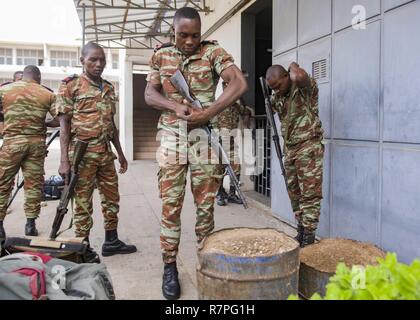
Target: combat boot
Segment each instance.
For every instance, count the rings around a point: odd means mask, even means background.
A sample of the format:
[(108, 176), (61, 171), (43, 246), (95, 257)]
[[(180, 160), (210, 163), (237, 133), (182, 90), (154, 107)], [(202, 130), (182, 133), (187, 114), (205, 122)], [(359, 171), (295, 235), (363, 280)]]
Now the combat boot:
[(176, 262), (168, 264), (165, 264), (164, 269), (162, 288), (162, 292), (164, 297), (168, 300), (176, 300), (180, 298), (181, 292), (180, 286), (178, 278), (178, 272)]
[(103, 243), (102, 250), (102, 256), (106, 257), (111, 256), (118, 254), (128, 254), (135, 253), (137, 250), (136, 246), (132, 245), (128, 245), (118, 239), (118, 235), (117, 230), (106, 230), (105, 235), (105, 242)]
[(93, 249), (90, 245), (90, 242), (88, 236), (85, 240), (86, 243), (87, 241), (88, 247), (85, 252), (83, 258), (83, 263), (99, 263), (101, 262), (98, 254)]
[(228, 202), (236, 204), (243, 204), (242, 200), (236, 195), (236, 190), (234, 186), (230, 186), (230, 190), (228, 196)]
[(315, 232), (311, 230), (305, 228), (303, 234), (302, 241), (300, 242), (300, 246), (301, 248), (305, 248), (307, 246), (314, 244), (315, 240)]
[(228, 195), (225, 190), (223, 186), (224, 185), (221, 185), (216, 196), (216, 199), (218, 206), (226, 206), (227, 204)]
[(297, 230), (298, 234), (297, 235), (294, 239), (300, 243), (298, 244), (301, 244), (303, 240), (304, 233), (304, 229), (303, 225), (299, 224), (298, 225)]
[(3, 243), (5, 241), (6, 237), (6, 235), (5, 230), (3, 225), (3, 221), (0, 221), (0, 243)]
[(38, 231), (36, 227), (35, 219), (33, 218), (28, 218), (25, 227), (25, 235), (27, 236), (31, 236), (35, 237), (38, 236)]

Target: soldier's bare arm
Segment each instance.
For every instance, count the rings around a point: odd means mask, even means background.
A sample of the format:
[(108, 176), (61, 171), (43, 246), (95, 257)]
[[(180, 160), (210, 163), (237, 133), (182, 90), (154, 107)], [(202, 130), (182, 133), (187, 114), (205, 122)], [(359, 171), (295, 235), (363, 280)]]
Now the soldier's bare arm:
[(233, 65), (223, 71), (220, 76), (228, 84), (226, 88), (218, 99), (208, 108), (202, 112), (195, 112), (187, 117), (188, 124), (192, 126), (200, 126), (208, 123), (212, 118), (216, 116), (225, 109), (235, 103), (248, 89), (248, 85), (246, 80), (241, 70), (237, 66)]
[(162, 86), (159, 84), (153, 84), (149, 82), (147, 85), (145, 92), (145, 98), (146, 104), (160, 111), (172, 111), (176, 113), (178, 118), (185, 120), (187, 120), (187, 116), (190, 114), (190, 110), (188, 106), (169, 100), (161, 94)]
[(300, 67), (297, 63), (294, 62), (290, 65), (289, 70), (290, 78), (292, 82), (296, 83), (296, 85), (300, 88), (306, 88), (311, 86), (311, 81), (309, 76), (305, 70), (301, 68)]
[(119, 173), (122, 174), (126, 173), (128, 169), (128, 163), (123, 152), (120, 141), (119, 136), (119, 132), (117, 128), (116, 127), (114, 120), (112, 120), (114, 129), (114, 135), (112, 141), (112, 142), (116, 149), (118, 155), (118, 159), (120, 164), (120, 168)]
[(68, 150), (70, 141), (71, 116), (62, 114), (59, 115), (60, 129), (60, 137), (61, 159), (59, 169), (59, 173), (65, 181), (66, 186), (69, 181), (70, 167), (70, 163), (68, 154)]

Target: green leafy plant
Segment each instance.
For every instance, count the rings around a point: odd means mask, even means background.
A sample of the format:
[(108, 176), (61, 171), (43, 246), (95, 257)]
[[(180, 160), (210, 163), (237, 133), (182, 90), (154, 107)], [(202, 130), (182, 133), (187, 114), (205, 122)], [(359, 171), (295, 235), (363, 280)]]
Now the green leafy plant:
[[(399, 263), (395, 253), (389, 253), (385, 259), (380, 259), (378, 266), (367, 266), (366, 268), (355, 266), (351, 269), (341, 262), (337, 267), (336, 274), (330, 278), (330, 281), (326, 288), (326, 296), (322, 297), (318, 294), (313, 295), (311, 300), (420, 300), (420, 260), (416, 260), (410, 265)], [(288, 300), (299, 300), (298, 296), (290, 296)]]

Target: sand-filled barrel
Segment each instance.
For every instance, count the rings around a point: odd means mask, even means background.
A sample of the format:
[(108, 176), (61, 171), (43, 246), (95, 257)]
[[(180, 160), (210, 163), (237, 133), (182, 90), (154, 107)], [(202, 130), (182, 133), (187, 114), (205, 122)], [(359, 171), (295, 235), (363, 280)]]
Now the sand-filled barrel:
[(210, 235), (205, 241), (202, 248), (198, 253), (197, 282), (199, 299), (204, 300), (283, 300), (288, 298), (290, 294), (297, 294), (298, 290), (299, 254), (299, 244), (293, 239), (283, 233), (273, 229), (259, 229), (239, 228), (221, 230)]
[(351, 240), (341, 239), (324, 239), (318, 243), (304, 248), (300, 253), (300, 266), (299, 293), (305, 298), (310, 299), (314, 293), (318, 293), (323, 297), (326, 292), (326, 285), (328, 284), (330, 277), (334, 275), (338, 264), (343, 263), (348, 267), (359, 266), (376, 265), (379, 258), (384, 258), (385, 254), (383, 251), (371, 244)]

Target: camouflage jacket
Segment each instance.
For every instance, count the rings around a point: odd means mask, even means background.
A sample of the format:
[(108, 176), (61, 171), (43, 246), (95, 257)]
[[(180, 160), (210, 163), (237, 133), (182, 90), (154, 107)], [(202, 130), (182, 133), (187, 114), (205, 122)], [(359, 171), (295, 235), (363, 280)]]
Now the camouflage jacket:
[[(203, 41), (197, 53), (191, 56), (187, 57), (173, 45), (169, 45), (157, 50), (150, 61), (150, 65), (151, 71), (147, 78), (148, 82), (162, 86), (164, 95), (170, 100), (176, 101), (182, 104), (183, 98), (169, 81), (170, 77), (175, 73), (177, 69), (181, 70), (190, 87), (191, 91), (204, 107), (210, 106), (215, 100), (216, 88), (220, 78), (220, 74), (226, 69), (234, 64), (234, 59), (220, 46), (214, 41)], [(172, 112), (164, 111), (160, 119), (158, 128), (170, 131), (177, 131), (179, 124), (177, 116)], [(217, 125), (217, 118), (212, 120), (213, 125)]]
[(113, 85), (103, 79), (102, 86), (97, 85), (84, 74), (79, 76), (75, 75), (71, 77), (64, 79), (59, 89), (55, 106), (57, 115), (62, 114), (70, 115), (72, 119), (71, 122), (71, 129), (72, 137), (89, 142), (88, 151), (95, 152), (104, 152), (110, 148), (109, 142), (113, 139), (114, 131), (113, 117), (116, 111), (116, 98)]
[(0, 87), (0, 107), (4, 115), (4, 129), (3, 134), (5, 139), (14, 138), (19, 138), (43, 141), (46, 135), (46, 128), (45, 121), (48, 111), (55, 117), (55, 111), (53, 106), (55, 99), (55, 95), (34, 81), (23, 80), (7, 84)]
[(287, 147), (292, 147), (306, 141), (316, 139), (322, 140), (324, 131), (323, 131), (321, 121), (319, 117), (318, 102), (318, 87), (315, 79), (311, 78), (311, 88), (299, 88), (295, 85), (293, 85), (286, 96), (281, 96), (275, 93), (272, 94), (271, 100), (274, 111), (279, 113), (281, 121), (281, 129), (284, 140)]
[(218, 121), (218, 127), (221, 129), (226, 129), (230, 130), (238, 129), (240, 119), (247, 114), (252, 115), (252, 109), (246, 106), (239, 100), (231, 106), (222, 111), (217, 117)]

